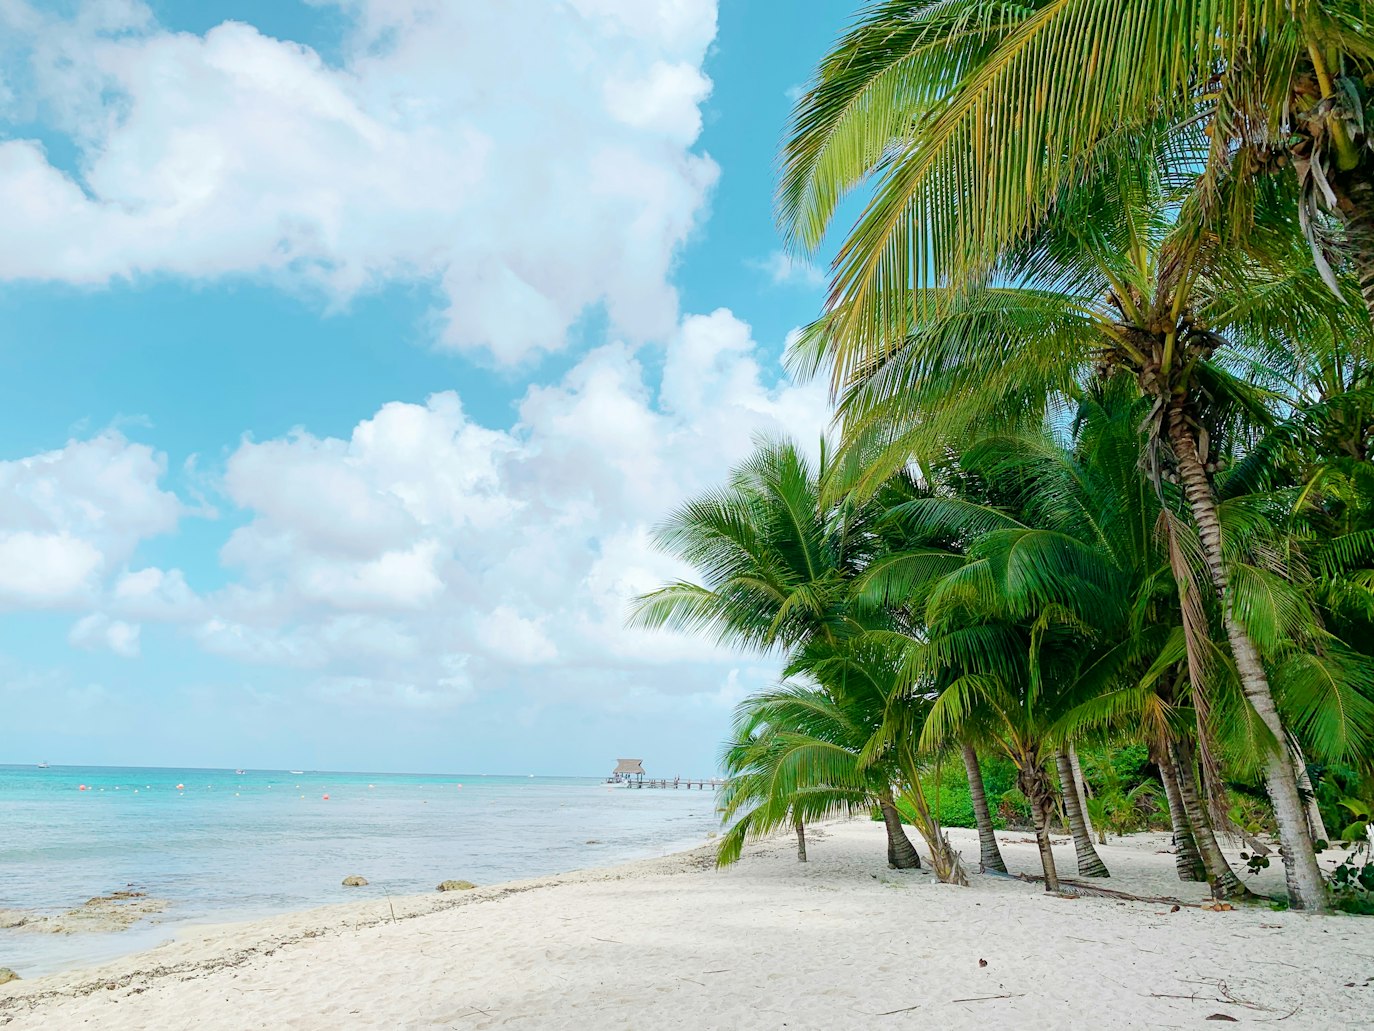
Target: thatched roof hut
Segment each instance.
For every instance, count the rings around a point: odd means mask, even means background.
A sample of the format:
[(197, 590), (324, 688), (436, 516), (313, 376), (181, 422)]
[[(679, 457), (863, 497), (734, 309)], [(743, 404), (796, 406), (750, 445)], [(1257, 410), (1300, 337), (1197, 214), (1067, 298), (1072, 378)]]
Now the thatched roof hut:
[(643, 778), (645, 774), (641, 759), (630, 759), (622, 758), (617, 760), (617, 765), (611, 776), (615, 779), (634, 777)]

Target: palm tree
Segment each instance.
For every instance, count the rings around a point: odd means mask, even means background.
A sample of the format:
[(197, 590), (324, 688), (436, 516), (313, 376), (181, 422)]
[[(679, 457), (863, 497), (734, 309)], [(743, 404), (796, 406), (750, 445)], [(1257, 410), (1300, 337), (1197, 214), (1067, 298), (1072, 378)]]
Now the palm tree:
[[(655, 531), (656, 546), (697, 568), (704, 584), (676, 581), (639, 598), (632, 621), (644, 627), (713, 632), (721, 644), (785, 651), (812, 640), (838, 641), (861, 630), (864, 613), (848, 603), (844, 585), (860, 571), (866, 559), (866, 524), (873, 515), (863, 507), (831, 511), (822, 500), (818, 473), (793, 442), (760, 441), (753, 455), (732, 472), (728, 485), (691, 500), (668, 517)], [(823, 445), (820, 464), (822, 474), (828, 466), (828, 455)]]
[[(761, 441), (754, 454), (732, 474), (728, 486), (688, 502), (664, 522), (655, 535), (660, 547), (696, 567), (705, 583), (675, 582), (640, 598), (633, 619), (641, 626), (713, 631), (721, 643), (784, 652), (797, 664), (795, 671), (825, 682), (826, 660), (834, 664), (847, 642), (870, 628), (886, 626), (887, 612), (853, 589), (858, 577), (873, 562), (885, 563), (885, 540), (878, 524), (884, 508), (879, 500), (826, 499), (821, 484), (829, 472), (828, 450), (823, 444), (819, 466), (815, 471), (793, 443)], [(899, 762), (903, 792), (916, 812), (918, 828), (932, 853), (933, 866), (941, 879), (962, 880), (959, 864), (926, 802), (913, 762)], [(895, 835), (901, 827), (888, 824), (895, 859), (914, 865), (914, 851), (908, 856)], [(882, 765), (884, 744), (867, 746), (863, 762)], [(888, 704), (886, 712), (910, 718), (909, 706)], [(925, 560), (923, 556), (908, 555), (897, 567)], [(836, 704), (846, 704), (846, 695), (831, 688)]]
[[(930, 708), (930, 697), (908, 689), (901, 650), (891, 648), (891, 631), (870, 630), (839, 648), (804, 648), (788, 667), (790, 673), (806, 672), (839, 698), (860, 700), (869, 714), (868, 737), (859, 758), (862, 767), (880, 766), (892, 770), (892, 780), (930, 848), (933, 870), (942, 882), (968, 884), (962, 862), (943, 832), (925, 797), (922, 776), (926, 771), (918, 755), (917, 743)], [(880, 806), (883, 818), (889, 827), (889, 842), (896, 840), (893, 824), (900, 819), (896, 806)]]
[(1188, 882), (1205, 880), (1207, 873), (1188, 812), (1184, 805), (1177, 769), (1173, 762), (1171, 751), (1167, 745), (1151, 750), (1151, 757), (1158, 767), (1168, 806), (1175, 851), (1176, 872), (1179, 880)]
[(841, 702), (823, 689), (786, 684), (774, 690), (750, 696), (737, 709), (734, 733), (721, 759), (728, 778), (720, 796), (723, 819), (733, 822), (718, 848), (718, 862), (723, 866), (738, 860), (745, 840), (766, 835), (790, 824), (798, 829), (799, 861), (805, 861), (804, 824), (841, 813), (880, 807), (889, 836), (889, 863), (898, 869), (919, 866), (919, 857), (902, 829), (892, 791), (893, 772), (889, 764), (860, 763), (860, 754), (869, 737), (872, 713), (858, 693)]
[[(1075, 654), (1084, 642), (1079, 622), (1061, 606), (1047, 605), (1030, 624), (1020, 625), (1000, 620), (996, 614), (977, 615), (992, 598), (983, 561), (975, 552), (966, 577), (954, 573), (931, 598), (925, 639), (907, 642), (907, 666), (916, 683), (933, 680), (937, 686), (920, 738), (922, 750), (934, 751), (967, 735), (973, 726), (985, 727), (990, 740), (1016, 766), (1018, 786), (1031, 808), (1047, 891), (1059, 891), (1058, 874), (1049, 840), (1056, 795), (1048, 764), (1056, 759), (1053, 729), (1073, 693), (1062, 686), (1074, 683)], [(1106, 876), (1106, 870), (1092, 846), (1080, 815), (1072, 818), (1076, 844), (1086, 840), (1088, 850), (1079, 849), (1081, 875)]]
[[(1294, 757), (1296, 771), (1314, 837), (1327, 837), (1313, 793), (1304, 755), (1323, 763), (1368, 764), (1374, 751), (1374, 660), (1368, 643), (1374, 639), (1374, 505), (1360, 483), (1374, 489), (1374, 465), (1362, 457), (1374, 428), (1367, 423), (1370, 402), (1369, 371), (1358, 352), (1339, 356), (1343, 360), (1308, 372), (1319, 387), (1318, 400), (1303, 399), (1218, 485), (1224, 511), (1236, 526), (1229, 534), (1233, 567), (1256, 586), (1246, 604), (1273, 677)], [(1288, 575), (1278, 579), (1272, 573), (1276, 564)]]

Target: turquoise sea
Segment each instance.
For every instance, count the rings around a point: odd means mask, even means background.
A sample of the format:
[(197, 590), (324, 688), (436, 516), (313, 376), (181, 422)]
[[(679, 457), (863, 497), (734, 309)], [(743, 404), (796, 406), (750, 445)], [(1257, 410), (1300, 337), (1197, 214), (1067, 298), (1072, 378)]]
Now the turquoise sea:
[[(167, 902), (167, 910), (124, 931), (53, 934), (22, 928), (0, 930), (0, 963), (30, 977), (150, 947), (175, 936), (177, 926), (243, 919), (374, 895), (428, 892), (449, 877), (485, 884), (664, 854), (699, 844), (719, 826), (711, 790), (628, 790), (591, 778), (431, 775), (112, 767), (0, 766), (0, 910), (30, 910), (57, 915), (95, 896), (133, 889)], [(343, 888), (340, 881), (359, 873), (371, 883), (364, 889)]]

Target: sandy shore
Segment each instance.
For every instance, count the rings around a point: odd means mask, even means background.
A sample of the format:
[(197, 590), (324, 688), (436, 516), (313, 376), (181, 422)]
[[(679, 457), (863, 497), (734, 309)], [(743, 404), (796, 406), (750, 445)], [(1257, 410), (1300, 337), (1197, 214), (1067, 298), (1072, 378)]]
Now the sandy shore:
[[(727, 1028), (1010, 1027), (1201, 1027), (1215, 1013), (1246, 1023), (1282, 1022), (1282, 1028), (1367, 1028), (1374, 1024), (1374, 918), (1312, 918), (1259, 906), (1226, 912), (1106, 898), (1059, 899), (1017, 880), (977, 876), (968, 890), (940, 885), (927, 873), (886, 869), (881, 825), (854, 821), (813, 830), (808, 865), (798, 864), (789, 838), (759, 843), (731, 870), (714, 871), (709, 851), (451, 894), (359, 902), (200, 931), (148, 952), (97, 968), (0, 985), (0, 1026), (21, 1028), (389, 1028)], [(1143, 835), (1099, 849), (1114, 875), (1103, 887), (1200, 903), (1206, 889), (1177, 882), (1164, 835)], [(1002, 834), (1004, 854), (1013, 870), (1034, 872), (1037, 855), (1027, 834)], [(966, 856), (978, 855), (972, 831), (951, 833)], [(1073, 872), (1072, 848), (1056, 847), (1062, 871)], [(1280, 873), (1273, 868), (1255, 883), (1276, 892)]]

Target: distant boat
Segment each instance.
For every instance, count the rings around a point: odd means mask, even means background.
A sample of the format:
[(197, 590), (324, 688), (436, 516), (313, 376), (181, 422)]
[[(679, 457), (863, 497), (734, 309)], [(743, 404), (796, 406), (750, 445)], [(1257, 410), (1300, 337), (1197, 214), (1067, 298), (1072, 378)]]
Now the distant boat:
[(299, 775), (303, 773), (303, 771), (299, 770), (291, 770), (290, 773), (297, 775)]
[(40, 761), (36, 766), (40, 769), (45, 769), (49, 768), (49, 763), (46, 761)]
[(235, 772), (236, 775), (245, 775), (245, 771), (242, 769), (236, 769)]

